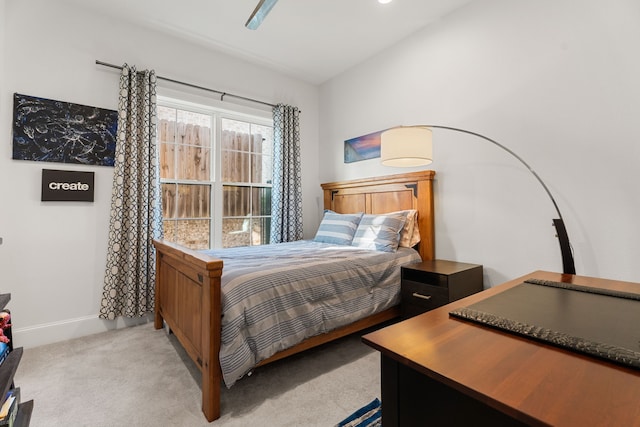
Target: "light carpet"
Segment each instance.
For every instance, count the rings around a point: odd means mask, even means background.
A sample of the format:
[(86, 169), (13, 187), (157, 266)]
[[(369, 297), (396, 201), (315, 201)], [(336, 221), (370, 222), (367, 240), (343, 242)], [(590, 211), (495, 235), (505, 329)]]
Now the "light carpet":
[(84, 426), (98, 427), (133, 426), (139, 427), (178, 426), (239, 426), (333, 426), (380, 393), (380, 376), (379, 353), (362, 343), (359, 333), (257, 369), (250, 377), (243, 378), (230, 389), (222, 388), (222, 417), (209, 424), (201, 411), (200, 373), (173, 336), (169, 336), (162, 330), (155, 330), (150, 323), (26, 350), (15, 377), (16, 386), (20, 386), (23, 400), (35, 399), (31, 427)]

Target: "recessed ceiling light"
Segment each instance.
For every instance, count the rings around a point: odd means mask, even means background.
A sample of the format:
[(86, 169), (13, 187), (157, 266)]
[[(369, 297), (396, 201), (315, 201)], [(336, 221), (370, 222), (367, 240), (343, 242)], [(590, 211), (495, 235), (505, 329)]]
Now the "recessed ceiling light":
[(381, 4), (387, 4), (391, 2), (393, 0), (379, 0), (377, 1)]

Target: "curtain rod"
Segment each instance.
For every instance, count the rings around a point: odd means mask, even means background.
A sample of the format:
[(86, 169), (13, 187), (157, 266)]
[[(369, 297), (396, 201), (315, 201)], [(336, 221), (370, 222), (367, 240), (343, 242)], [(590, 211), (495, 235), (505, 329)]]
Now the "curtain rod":
[[(188, 83), (157, 75), (156, 74), (156, 78), (162, 80), (206, 91), (218, 94), (220, 95), (220, 100), (223, 101), (225, 96), (261, 104), (266, 106), (275, 107), (275, 105), (273, 104), (258, 100), (233, 94)], [(122, 70), (123, 67), (117, 65), (111, 64), (96, 60), (96, 64), (108, 67), (117, 69)]]

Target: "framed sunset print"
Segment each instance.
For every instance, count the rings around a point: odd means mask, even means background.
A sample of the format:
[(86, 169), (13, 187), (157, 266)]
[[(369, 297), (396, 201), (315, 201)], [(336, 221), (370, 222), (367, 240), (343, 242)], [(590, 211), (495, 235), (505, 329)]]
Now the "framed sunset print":
[(378, 131), (373, 133), (346, 140), (344, 142), (344, 163), (351, 163), (380, 157), (380, 144), (382, 131)]

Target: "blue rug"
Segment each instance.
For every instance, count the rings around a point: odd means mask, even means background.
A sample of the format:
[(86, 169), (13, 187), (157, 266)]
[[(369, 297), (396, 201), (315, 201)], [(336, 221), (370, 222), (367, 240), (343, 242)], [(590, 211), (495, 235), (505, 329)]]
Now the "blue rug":
[(377, 398), (373, 400), (373, 401), (356, 411), (334, 427), (382, 427), (381, 412), (381, 401)]

